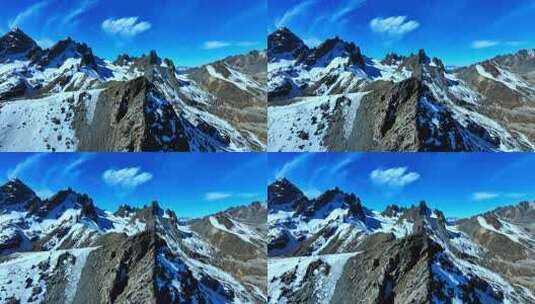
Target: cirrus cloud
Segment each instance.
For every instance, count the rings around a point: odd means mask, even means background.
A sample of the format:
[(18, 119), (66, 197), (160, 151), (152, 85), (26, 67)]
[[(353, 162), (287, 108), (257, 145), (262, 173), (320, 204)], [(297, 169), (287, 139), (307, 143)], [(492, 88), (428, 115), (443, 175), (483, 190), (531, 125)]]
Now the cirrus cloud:
[(374, 184), (383, 186), (384, 185), (391, 187), (403, 187), (418, 180), (420, 178), (420, 174), (413, 172), (408, 172), (408, 167), (393, 167), (395, 168), (383, 169), (377, 169), (373, 170), (370, 174), (370, 178)]
[(145, 183), (149, 181), (153, 178), (153, 174), (146, 172), (140, 172), (140, 167), (130, 167), (128, 168), (119, 169), (117, 170), (113, 169), (109, 169), (104, 172), (102, 176), (105, 183), (112, 186), (119, 186), (127, 188), (133, 188)]
[(102, 30), (109, 34), (115, 35), (119, 35), (125, 37), (133, 37), (148, 30), (152, 27), (151, 23), (144, 21), (138, 21), (139, 17), (127, 17), (116, 19), (107, 19), (103, 22), (101, 26)]
[(294, 6), (283, 14), (283, 16), (277, 20), (276, 19), (275, 26), (278, 28), (280, 28), (288, 25), (295, 17), (300, 15), (307, 11), (311, 6), (317, 2), (317, 0), (307, 0), (309, 1), (304, 1)]
[(472, 48), (477, 49), (487, 48), (496, 46), (500, 43), (498, 41), (488, 40), (476, 40), (472, 42)]
[(479, 192), (474, 192), (472, 195), (473, 200), (476, 201), (480, 201), (489, 200), (501, 197), (504, 197), (510, 199), (519, 199), (527, 196), (528, 194), (529, 193), (521, 192), (494, 192), (483, 191)]
[(204, 198), (205, 200), (209, 201), (213, 201), (222, 200), (233, 197), (234, 198), (250, 199), (259, 197), (260, 196), (256, 193), (250, 192), (244, 192), (236, 193), (228, 192), (217, 191), (213, 192), (209, 192), (205, 193)]
[(10, 28), (13, 28), (19, 26), (23, 23), (28, 19), (38, 14), (48, 5), (48, 1), (40, 1), (30, 6), (21, 12), (12, 20), (8, 24)]
[(476, 201), (480, 201), (493, 199), (499, 197), (500, 195), (499, 193), (489, 192), (477, 192), (473, 193), (473, 199)]
[(371, 20), (369, 25), (372, 31), (379, 33), (383, 33), (396, 36), (402, 36), (412, 31), (416, 30), (420, 26), (419, 22), (412, 20), (407, 20), (407, 16), (392, 16), (387, 18), (377, 17)]
[(209, 192), (205, 194), (205, 199), (209, 201), (223, 200), (224, 199), (231, 197), (232, 195), (231, 193), (223, 192)]
[(231, 43), (227, 41), (209, 40), (211, 41), (205, 41), (203, 44), (203, 48), (208, 50), (215, 49), (224, 48), (232, 45), (231, 44)]
[(257, 42), (251, 41), (232, 41), (212, 40), (208, 40), (210, 41), (205, 41), (202, 46), (202, 48), (206, 50), (210, 50), (224, 48), (233, 46), (242, 47), (248, 47), (253, 46), (258, 44)]

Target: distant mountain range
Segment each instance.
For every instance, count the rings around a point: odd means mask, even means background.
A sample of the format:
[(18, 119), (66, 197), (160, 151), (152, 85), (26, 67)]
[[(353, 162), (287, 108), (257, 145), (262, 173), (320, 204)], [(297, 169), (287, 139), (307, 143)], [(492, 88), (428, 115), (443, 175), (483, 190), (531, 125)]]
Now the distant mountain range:
[(535, 202), (522, 202), (514, 206), (502, 207), (495, 210), (468, 218), (449, 221), (441, 211), (429, 208), (424, 201), (409, 208), (391, 205), (381, 212), (368, 209), (356, 195), (334, 188), (313, 199), (308, 199), (299, 188), (286, 179), (280, 179), (269, 185), (268, 192), (268, 287), (269, 303), (535, 303)]
[(439, 58), (429, 58), (424, 49), (408, 56), (389, 54), (382, 60), (366, 57), (355, 44), (336, 37), (325, 41), (316, 47), (310, 48), (296, 35), (287, 28), (281, 28), (268, 35), (268, 151), (531, 151), (535, 150), (535, 50), (521, 50), (514, 54), (500, 56), (465, 67), (447, 69)]
[(71, 189), (61, 191), (46, 200), (40, 199), (33, 190), (19, 180), (13, 180), (0, 187), (0, 303), (265, 303), (267, 299), (266, 266), (266, 206), (260, 203), (230, 209), (205, 217), (180, 221), (172, 210), (163, 210), (156, 202), (142, 208), (135, 208), (124, 204), (114, 213), (98, 209), (88, 195), (78, 193)]
[(247, 54), (229, 57), (197, 68), (177, 69), (171, 60), (160, 58), (155, 51), (140, 57), (121, 55), (112, 63), (95, 56), (90, 47), (69, 38), (60, 41), (48, 49), (43, 49), (31, 38), (21, 30), (15, 28), (0, 38), (0, 151), (246, 151), (265, 150), (267, 134), (266, 127), (266, 51), (253, 51)]

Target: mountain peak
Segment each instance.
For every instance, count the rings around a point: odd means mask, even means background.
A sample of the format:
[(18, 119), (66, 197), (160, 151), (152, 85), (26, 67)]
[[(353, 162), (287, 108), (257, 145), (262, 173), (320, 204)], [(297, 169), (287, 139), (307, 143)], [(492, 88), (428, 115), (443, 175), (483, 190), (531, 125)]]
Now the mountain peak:
[(393, 52), (387, 54), (386, 53), (385, 58), (380, 62), (387, 65), (392, 65), (402, 60), (403, 60), (404, 57)]
[(304, 193), (296, 186), (286, 178), (282, 178), (277, 180), (268, 186), (268, 204), (283, 204), (292, 203), (305, 197)]
[(19, 28), (14, 28), (4, 35), (5, 36), (0, 37), (0, 56), (21, 54), (26, 55), (33, 49), (39, 48), (36, 42)]
[(68, 58), (73, 57), (81, 58), (81, 66), (87, 66), (96, 69), (96, 60), (92, 52), (92, 49), (88, 47), (86, 43), (79, 43), (75, 41), (70, 37), (64, 39), (59, 41), (47, 50), (46, 50), (44, 55), (39, 59), (39, 63), (43, 66), (47, 66), (53, 62), (60, 64)]
[(0, 192), (4, 192), (8, 191), (13, 192), (33, 192), (31, 188), (18, 178), (13, 178), (15, 179), (10, 179), (8, 182), (1, 186), (0, 187)]
[(308, 47), (305, 45), (304, 41), (286, 27), (278, 29), (274, 32), (268, 35), (268, 58), (276, 57), (278, 55), (285, 55), (289, 54), (293, 58), (301, 57), (308, 51)]
[(132, 61), (132, 58), (127, 54), (120, 54), (113, 62), (113, 64), (121, 66), (123, 66)]
[(390, 217), (394, 217), (401, 213), (403, 210), (402, 208), (395, 204), (389, 204), (382, 213), (384, 215)]
[(156, 51), (157, 50), (151, 50), (148, 56), (150, 64), (154, 65), (158, 65), (161, 64), (161, 60)]
[[(309, 65), (314, 65), (319, 62), (329, 62), (333, 59), (337, 57), (349, 57), (349, 65), (356, 65), (361, 68), (365, 68), (365, 61), (363, 56), (359, 47), (352, 42), (348, 42), (343, 40), (337, 36), (333, 38), (327, 39), (317, 47), (311, 50), (310, 54), (306, 58), (305, 62)], [(326, 60), (322, 59), (326, 57)]]

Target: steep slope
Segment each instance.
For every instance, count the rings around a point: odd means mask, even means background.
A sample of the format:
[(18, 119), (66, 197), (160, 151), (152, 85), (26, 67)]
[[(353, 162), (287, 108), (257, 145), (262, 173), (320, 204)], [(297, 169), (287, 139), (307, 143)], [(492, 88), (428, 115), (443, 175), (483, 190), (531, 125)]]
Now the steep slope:
[[(440, 59), (428, 57), (424, 50), (408, 56), (389, 54), (381, 61), (364, 56), (358, 46), (337, 37), (327, 40), (315, 48), (308, 48), (300, 38), (285, 27), (268, 36), (268, 150), (273, 151), (495, 151), (511, 151), (534, 150), (533, 125), (533, 102), (535, 98), (533, 80), (533, 51), (524, 50), (514, 55), (498, 57), (487, 62), (452, 71), (446, 69)], [(485, 70), (485, 66), (493, 71), (494, 75)]]
[[(532, 243), (535, 239), (535, 235), (526, 227), (533, 222), (533, 203), (522, 203), (514, 207), (501, 208), (488, 214), (500, 214), (503, 227), (500, 233), (509, 235), (522, 244), (515, 245), (501, 239), (497, 232), (487, 230), (489, 225), (477, 219), (488, 215), (448, 223), (442, 212), (428, 208), (425, 202), (406, 208), (390, 205), (382, 212), (373, 211), (364, 207), (355, 195), (345, 193), (338, 189), (329, 190), (314, 200), (306, 198), (298, 188), (285, 178), (270, 184), (268, 196), (269, 254), (268, 271), (269, 303), (354, 303), (521, 303), (530, 303), (535, 299), (534, 295), (532, 266), (535, 259)], [(512, 267), (513, 261), (520, 263)]]
[[(201, 68), (177, 69), (171, 60), (160, 58), (155, 51), (140, 57), (121, 55), (112, 63), (95, 56), (88, 46), (68, 38), (57, 43), (49, 49), (42, 49), (29, 37), (19, 29), (14, 29), (0, 39), (0, 151), (124, 151), (241, 151), (264, 150), (266, 138), (265, 81), (265, 52), (254, 51), (248, 54), (231, 57)], [(214, 67), (226, 69), (218, 73)], [(110, 138), (101, 134), (114, 134)]]
[(124, 204), (113, 214), (96, 208), (88, 196), (79, 194), (71, 190), (61, 191), (48, 200), (40, 200), (31, 189), (18, 180), (13, 180), (0, 188), (0, 284), (0, 302), (75, 303), (266, 303), (266, 243), (265, 206), (259, 203), (233, 208), (205, 218), (179, 221), (174, 212), (161, 209), (156, 202), (142, 208), (134, 208)]

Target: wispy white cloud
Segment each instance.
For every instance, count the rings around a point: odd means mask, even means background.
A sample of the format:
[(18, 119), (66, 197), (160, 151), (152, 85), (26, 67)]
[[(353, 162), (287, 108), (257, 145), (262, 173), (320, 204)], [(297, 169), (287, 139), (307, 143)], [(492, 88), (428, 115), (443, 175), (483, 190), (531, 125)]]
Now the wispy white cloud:
[(499, 197), (500, 195), (499, 193), (491, 192), (476, 192), (472, 194), (474, 201), (480, 201), (493, 199)]
[(344, 2), (341, 8), (340, 8), (332, 14), (330, 18), (330, 22), (338, 22), (339, 20), (347, 15), (356, 9), (362, 6), (366, 1), (367, 0), (352, 0), (345, 3)]
[(370, 26), (371, 30), (378, 33), (382, 33), (397, 36), (402, 36), (410, 32), (415, 30), (420, 27), (420, 23), (416, 21), (412, 20), (407, 20), (407, 16), (392, 16), (387, 18), (377, 17), (370, 21)]
[(345, 168), (356, 160), (360, 157), (360, 154), (352, 153), (350, 155), (342, 159), (333, 165), (330, 171), (333, 173), (336, 173), (340, 171)]
[(13, 169), (8, 170), (7, 175), (8, 179), (11, 179), (20, 178), (22, 174), (26, 171), (30, 169), (35, 169), (34, 166), (42, 160), (45, 156), (45, 154), (35, 154), (31, 156), (18, 163)]
[(71, 162), (64, 166), (62, 171), (61, 172), (61, 176), (64, 178), (73, 178), (78, 177), (81, 173), (80, 167), (88, 161), (92, 159), (93, 158), (93, 154), (81, 154), (81, 156), (80, 156)]
[(151, 23), (144, 21), (138, 21), (139, 17), (128, 17), (116, 19), (107, 19), (103, 22), (101, 26), (102, 30), (109, 34), (122, 36), (125, 37), (133, 37), (148, 30), (152, 27)]
[(520, 199), (525, 197), (529, 194), (528, 193), (522, 192), (487, 192), (484, 191), (480, 192), (474, 192), (472, 195), (473, 200), (477, 201), (481, 201), (494, 199), (496, 198), (503, 197), (511, 199)]
[(472, 42), (471, 47), (475, 49), (480, 49), (492, 47), (496, 46), (500, 44), (500, 42), (492, 40), (476, 40)]
[(308, 10), (312, 5), (316, 3), (316, 0), (308, 0), (300, 3), (294, 6), (284, 13), (282, 17), (276, 20), (275, 25), (278, 28), (286, 26), (296, 17), (302, 14)]
[(403, 187), (416, 181), (420, 178), (420, 174), (413, 172), (408, 172), (408, 167), (393, 167), (395, 168), (383, 169), (377, 169), (373, 170), (370, 174), (370, 178), (374, 184), (383, 186), (384, 185), (390, 187)]
[(216, 191), (212, 192), (209, 192), (205, 193), (204, 198), (205, 200), (210, 201), (214, 201), (227, 199), (233, 197), (240, 198), (251, 199), (259, 197), (260, 196), (256, 193), (248, 192), (241, 192), (237, 193), (220, 191)]
[(130, 167), (117, 170), (113, 169), (109, 169), (104, 172), (102, 176), (105, 183), (112, 186), (119, 186), (127, 188), (133, 188), (145, 183), (149, 181), (153, 178), (153, 174), (146, 172), (140, 172), (140, 167)]
[(232, 195), (231, 193), (223, 192), (209, 192), (205, 194), (205, 200), (209, 201), (213, 201), (226, 199), (231, 197)]
[(22, 24), (29, 18), (38, 14), (48, 5), (48, 1), (40, 1), (30, 6), (18, 14), (14, 19), (9, 22), (8, 21), (9, 28), (18, 27)]
[(276, 171), (275, 176), (275, 178), (279, 179), (280, 178), (286, 177), (294, 170), (307, 162), (307, 160), (311, 158), (313, 154), (308, 154), (304, 153), (306, 154), (301, 154), (297, 156), (283, 165), (280, 169)]
[(476, 40), (471, 43), (471, 47), (474, 49), (483, 49), (503, 45), (507, 46), (516, 47), (527, 44), (528, 42), (529, 41), (517, 40), (506, 41), (490, 40)]
[(223, 48), (231, 46), (231, 43), (227, 41), (209, 40), (211, 41), (205, 41), (203, 44), (203, 48), (208, 50), (217, 49)]
[(70, 24), (75, 23), (77, 18), (84, 13), (90, 9), (96, 4), (97, 4), (99, 0), (84, 0), (80, 2), (75, 4), (75, 7), (68, 12), (63, 16), (62, 21), (65, 24)]
[(212, 40), (208, 40), (210, 41), (205, 41), (202, 46), (203, 49), (208, 50), (219, 49), (233, 46), (244, 47), (248, 47), (253, 46), (258, 44), (257, 42), (249, 41), (232, 41)]

